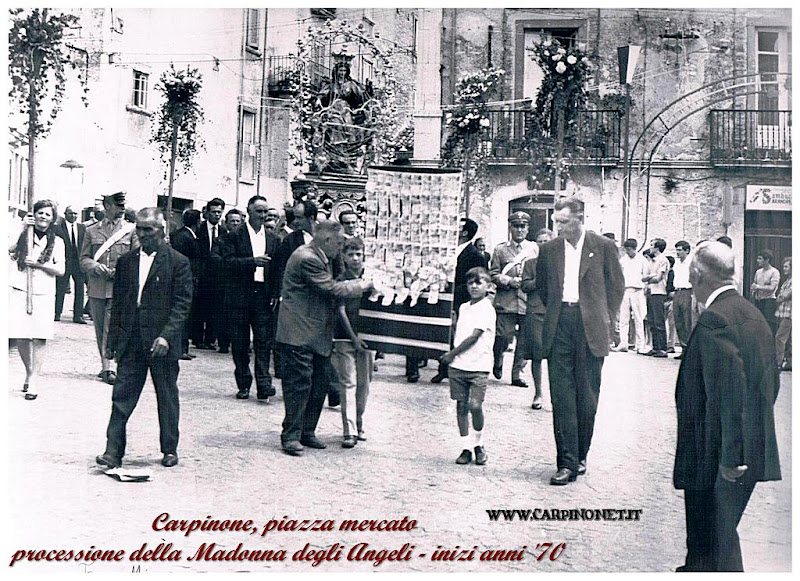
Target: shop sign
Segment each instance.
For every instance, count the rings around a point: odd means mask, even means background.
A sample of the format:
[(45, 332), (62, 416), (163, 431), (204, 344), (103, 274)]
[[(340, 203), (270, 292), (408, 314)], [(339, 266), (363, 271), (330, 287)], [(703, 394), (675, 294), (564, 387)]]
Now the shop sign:
[(751, 210), (786, 211), (791, 211), (791, 186), (772, 186), (748, 185), (746, 189), (746, 201), (745, 210)]

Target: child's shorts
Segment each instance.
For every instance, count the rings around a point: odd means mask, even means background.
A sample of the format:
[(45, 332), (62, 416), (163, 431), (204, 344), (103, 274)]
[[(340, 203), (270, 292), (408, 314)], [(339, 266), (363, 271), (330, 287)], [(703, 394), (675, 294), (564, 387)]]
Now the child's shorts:
[(472, 408), (480, 406), (484, 400), (489, 372), (465, 371), (450, 367), (448, 370), (448, 377), (451, 399), (459, 401), (468, 401), (468, 405)]

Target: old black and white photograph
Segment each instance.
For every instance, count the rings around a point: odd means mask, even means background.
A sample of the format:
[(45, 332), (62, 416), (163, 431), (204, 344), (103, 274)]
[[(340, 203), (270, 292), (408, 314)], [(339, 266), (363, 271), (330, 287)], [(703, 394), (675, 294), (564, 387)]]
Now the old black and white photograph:
[(792, 572), (792, 8), (780, 5), (558, 3), (502, 7), (472, 1), (455, 6), (300, 7), (271, 2), (241, 7), (179, 4), (84, 6), (22, 2), (7, 9), (8, 59), (7, 363), (5, 561), (11, 574), (214, 573), (458, 573)]

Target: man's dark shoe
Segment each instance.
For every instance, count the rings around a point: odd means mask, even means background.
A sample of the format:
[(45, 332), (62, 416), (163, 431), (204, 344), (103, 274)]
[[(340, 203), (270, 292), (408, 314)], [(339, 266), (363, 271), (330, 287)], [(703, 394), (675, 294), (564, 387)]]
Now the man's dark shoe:
[(186, 360), (188, 361), (193, 359), (194, 358), (187, 353), (183, 353), (185, 354), (181, 354), (179, 357), (180, 360)]
[(309, 436), (311, 437), (301, 438), (300, 442), (303, 446), (316, 449), (326, 449), (327, 445), (314, 436)]
[(474, 448), (475, 456), (475, 465), (485, 465), (488, 459), (488, 456), (482, 446), (477, 446)]
[(415, 383), (419, 381), (420, 375), (417, 373), (412, 373), (408, 375), (407, 376), (407, 382), (410, 383)]
[(515, 378), (517, 379), (512, 379), (511, 384), (512, 386), (523, 387), (521, 388), (526, 388), (529, 386), (528, 385), (524, 380), (520, 378)]
[(499, 365), (494, 365), (493, 368), (493, 374), (495, 378), (499, 380), (502, 376), (502, 363)]
[(345, 448), (352, 448), (356, 446), (358, 439), (354, 436), (345, 436), (342, 443), (342, 447)]
[(236, 395), (236, 398), (241, 400), (248, 399), (249, 397), (249, 391), (245, 390), (239, 390)]
[(571, 470), (566, 468), (561, 468), (551, 477), (550, 482), (551, 485), (565, 485), (576, 480), (577, 474)]
[(666, 353), (673, 354), (677, 351), (675, 349), (674, 347), (670, 347), (666, 349)]
[(107, 453), (103, 453), (102, 455), (97, 455), (96, 460), (97, 464), (111, 468), (117, 468), (121, 466), (122, 462), (120, 458), (116, 458)]
[(54, 317), (54, 321), (57, 322), (59, 322), (61, 320), (61, 316), (59, 315), (55, 315)]
[(682, 360), (684, 357), (684, 352), (681, 352), (680, 354), (674, 357), (674, 359), (678, 360)]
[(332, 408), (339, 406), (341, 402), (339, 393), (338, 392), (329, 392), (327, 397), (328, 401), (328, 406)]
[(302, 455), (304, 448), (302, 444), (298, 441), (295, 440), (282, 443), (282, 447), (283, 451), (290, 455), (294, 456), (298, 456)]
[(82, 318), (73, 318), (73, 323), (82, 324), (87, 324), (87, 322)]
[(275, 396), (277, 392), (274, 387), (268, 386), (257, 391), (257, 398), (260, 400), (269, 399), (269, 397)]
[(646, 356), (652, 356), (656, 351), (651, 349), (651, 350), (644, 352), (638, 352), (638, 354)]
[(456, 464), (462, 465), (469, 464), (472, 460), (472, 451), (464, 449), (456, 460)]
[(667, 358), (668, 356), (666, 351), (658, 350), (660, 351), (655, 351), (652, 355), (652, 357), (657, 358)]
[(448, 378), (448, 374), (444, 373), (437, 372), (431, 379), (431, 383), (437, 384), (442, 382), (443, 380)]
[(103, 381), (110, 385), (114, 385), (116, 381), (117, 377), (116, 373), (112, 370), (108, 370), (103, 372)]
[(220, 347), (218, 351), (218, 352), (222, 354), (226, 354), (229, 353), (229, 349), (226, 347)]
[(577, 470), (577, 474), (579, 475), (583, 475), (586, 473), (587, 469), (587, 463), (585, 459), (579, 462), (579, 465)]
[(175, 467), (178, 463), (178, 455), (169, 453), (171, 454), (164, 454), (163, 459), (162, 457), (161, 464), (165, 467)]
[(385, 354), (381, 351), (377, 351), (375, 355), (375, 358), (376, 360), (385, 358)]

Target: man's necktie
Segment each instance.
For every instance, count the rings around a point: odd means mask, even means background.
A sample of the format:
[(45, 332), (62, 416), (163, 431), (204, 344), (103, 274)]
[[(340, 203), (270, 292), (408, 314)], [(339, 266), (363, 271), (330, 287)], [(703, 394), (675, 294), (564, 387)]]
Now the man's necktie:
[(212, 227), (212, 233), (211, 244), (213, 247), (213, 244), (217, 237), (217, 227), (218, 226), (214, 225)]
[(75, 228), (73, 224), (70, 228), (71, 234), (71, 240), (73, 248), (77, 248), (75, 234)]

